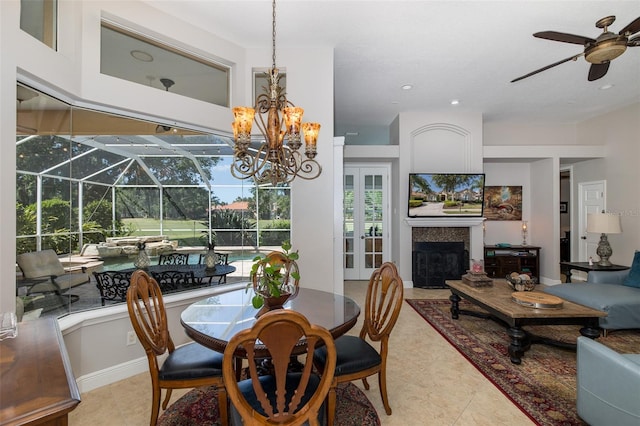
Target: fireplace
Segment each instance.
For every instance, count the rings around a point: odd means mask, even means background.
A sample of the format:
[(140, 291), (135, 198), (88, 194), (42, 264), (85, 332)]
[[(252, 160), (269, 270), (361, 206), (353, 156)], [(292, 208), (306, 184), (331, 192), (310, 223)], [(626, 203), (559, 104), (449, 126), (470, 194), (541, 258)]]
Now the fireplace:
[(469, 256), (463, 241), (449, 241), (445, 242), (415, 242), (412, 257), (413, 257), (412, 278), (414, 287), (429, 288), (447, 288), (444, 280), (453, 279), (460, 279), (462, 275), (466, 272), (469, 262)]

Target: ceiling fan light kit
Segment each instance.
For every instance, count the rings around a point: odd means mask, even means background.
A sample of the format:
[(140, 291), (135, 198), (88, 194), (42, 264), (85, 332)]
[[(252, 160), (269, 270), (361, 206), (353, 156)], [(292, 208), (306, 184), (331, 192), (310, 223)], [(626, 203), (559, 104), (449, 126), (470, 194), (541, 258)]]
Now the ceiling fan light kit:
[(510, 81), (513, 83), (572, 60), (576, 60), (581, 56), (585, 55), (585, 60), (591, 64), (588, 76), (588, 81), (593, 81), (601, 78), (607, 73), (611, 61), (620, 56), (630, 47), (636, 47), (640, 45), (640, 36), (630, 37), (640, 31), (640, 16), (630, 23), (617, 34), (608, 31), (608, 27), (615, 21), (616, 16), (607, 16), (597, 21), (595, 26), (604, 30), (597, 39), (571, 34), (553, 31), (546, 31), (534, 33), (534, 37), (567, 43), (584, 45), (584, 51), (578, 54), (539, 69)]

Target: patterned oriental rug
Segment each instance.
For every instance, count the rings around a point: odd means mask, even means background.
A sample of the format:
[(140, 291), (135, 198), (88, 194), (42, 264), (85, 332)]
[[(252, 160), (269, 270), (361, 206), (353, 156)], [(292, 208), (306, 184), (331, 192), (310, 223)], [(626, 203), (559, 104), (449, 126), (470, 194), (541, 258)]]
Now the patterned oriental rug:
[[(161, 426), (207, 426), (220, 425), (217, 398), (217, 391), (215, 387), (204, 387), (191, 390), (170, 406), (159, 418), (157, 424)], [(336, 409), (335, 426), (380, 426), (380, 420), (374, 407), (362, 391), (352, 383), (338, 385), (336, 392)]]
[[(574, 351), (536, 343), (525, 353), (519, 366), (511, 363), (508, 354), (509, 339), (505, 327), (496, 321), (462, 314), (459, 320), (453, 320), (449, 311), (451, 304), (448, 300), (435, 300), (407, 299), (408, 303), (437, 331), (534, 422), (540, 425), (586, 425), (576, 413), (576, 356)], [(600, 337), (598, 341), (622, 353), (640, 353), (640, 330), (625, 330), (612, 332), (606, 337)], [(579, 326), (533, 326), (524, 328), (534, 334), (574, 344), (579, 333)], [(459, 308), (483, 312), (481, 309), (463, 300)]]

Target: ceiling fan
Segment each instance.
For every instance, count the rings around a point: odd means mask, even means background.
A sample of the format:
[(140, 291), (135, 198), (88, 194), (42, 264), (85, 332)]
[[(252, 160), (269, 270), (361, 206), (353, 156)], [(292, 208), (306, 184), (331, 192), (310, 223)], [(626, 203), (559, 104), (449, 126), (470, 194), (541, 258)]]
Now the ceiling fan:
[(608, 16), (596, 21), (595, 26), (604, 30), (595, 40), (588, 37), (553, 31), (544, 31), (533, 34), (534, 37), (556, 41), (584, 45), (584, 51), (578, 54), (546, 66), (510, 81), (513, 83), (569, 61), (575, 61), (582, 55), (591, 65), (588, 76), (588, 81), (593, 81), (602, 78), (607, 72), (611, 61), (624, 53), (627, 47), (640, 46), (640, 34), (630, 37), (640, 31), (640, 16), (630, 23), (617, 34), (608, 31), (608, 27), (616, 20), (615, 16)]

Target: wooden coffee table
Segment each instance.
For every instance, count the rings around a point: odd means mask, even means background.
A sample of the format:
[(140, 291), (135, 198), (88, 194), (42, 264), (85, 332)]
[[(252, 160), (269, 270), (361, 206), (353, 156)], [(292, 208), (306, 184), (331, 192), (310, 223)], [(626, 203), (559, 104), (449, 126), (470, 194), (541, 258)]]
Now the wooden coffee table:
[[(445, 283), (449, 286), (452, 293), (450, 297), (452, 319), (458, 319), (460, 313), (479, 317), (496, 319), (506, 324), (507, 328), (507, 333), (510, 338), (509, 355), (512, 363), (521, 364), (521, 358), (534, 342), (554, 345), (566, 348), (575, 349), (575, 344), (560, 342), (545, 338), (534, 336), (521, 328), (527, 325), (583, 325), (579, 332), (585, 336), (594, 339), (600, 336), (600, 331), (597, 320), (608, 315), (604, 312), (564, 300), (560, 308), (533, 308), (516, 303), (511, 297), (514, 292), (505, 280), (494, 280), (494, 285), (490, 287), (473, 287), (460, 280), (446, 280)], [(462, 298), (484, 309), (487, 313), (482, 313), (459, 308), (459, 303)]]

